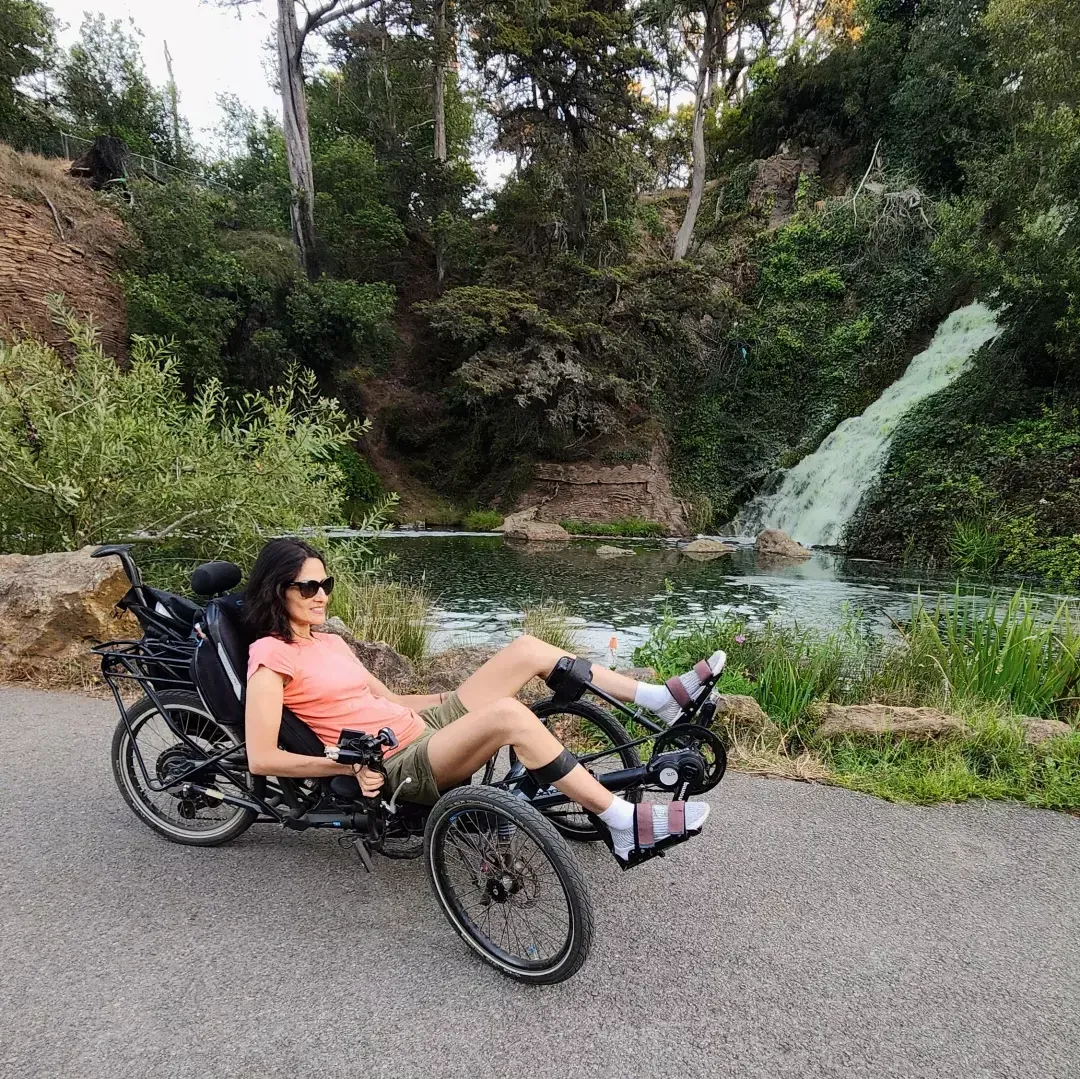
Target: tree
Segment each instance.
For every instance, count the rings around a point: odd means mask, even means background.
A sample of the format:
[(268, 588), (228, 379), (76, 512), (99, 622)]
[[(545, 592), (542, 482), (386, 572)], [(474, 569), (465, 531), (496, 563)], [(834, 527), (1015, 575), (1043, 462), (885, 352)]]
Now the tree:
[(136, 151), (177, 164), (166, 97), (148, 80), (143, 63), (138, 28), (129, 20), (130, 32), (119, 19), (109, 23), (103, 15), (87, 14), (81, 26), (79, 38), (59, 70), (60, 104), (74, 125), (85, 135), (112, 134), (122, 138)]
[(55, 44), (55, 24), (51, 11), (37, 0), (0, 0), (0, 138), (18, 145), (28, 138), (35, 123), (38, 103), (26, 90), (26, 81), (49, 68)]
[[(311, 9), (304, 0), (299, 1), (305, 17), (298, 22), (296, 0), (276, 0), (277, 18), (275, 38), (287, 164), (293, 190), (290, 214), (292, 234), (302, 264), (311, 277), (318, 270), (314, 211), (315, 187), (303, 68), (304, 48), (309, 35), (322, 31), (356, 13), (374, 7), (378, 0), (323, 0)], [(240, 8), (261, 0), (217, 0), (221, 6)]]
[(639, 89), (638, 75), (652, 66), (652, 60), (638, 42), (636, 12), (623, 0), (551, 0), (540, 5), (528, 0), (471, 0), (465, 6), (465, 19), (471, 23), (473, 49), (485, 83), (487, 103), (497, 126), (496, 147), (517, 156), (519, 180), (530, 171), (535, 182), (530, 192), (541, 219), (550, 212), (550, 224), (560, 244), (582, 250), (589, 234), (590, 203), (599, 204), (599, 217), (605, 221), (611, 216), (603, 180), (604, 158), (611, 171), (619, 155), (619, 143), (641, 129), (649, 108)]
[(771, 30), (774, 19), (769, 0), (662, 0), (652, 10), (653, 19), (678, 20), (683, 27), (682, 44), (695, 72), (693, 84), (692, 157), (690, 190), (686, 211), (674, 243), (673, 256), (676, 260), (685, 259), (689, 250), (704, 190), (706, 165), (704, 130), (706, 115), (732, 99), (745, 72), (754, 58), (754, 53), (744, 40), (744, 34), (756, 27), (765, 52), (772, 37)]

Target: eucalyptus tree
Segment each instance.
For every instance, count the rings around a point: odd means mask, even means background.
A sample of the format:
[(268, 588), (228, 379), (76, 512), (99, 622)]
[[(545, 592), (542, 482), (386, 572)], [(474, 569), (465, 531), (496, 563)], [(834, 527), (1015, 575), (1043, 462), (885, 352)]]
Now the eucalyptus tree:
[(693, 91), (691, 172), (688, 204), (673, 245), (673, 258), (684, 259), (688, 254), (705, 186), (706, 154), (704, 134), (707, 115), (731, 101), (740, 89), (747, 69), (775, 38), (776, 12), (774, 3), (769, 0), (654, 0), (643, 7), (647, 20), (655, 27), (676, 27), (679, 33), (664, 38), (679, 50), (677, 65), (687, 73), (685, 79)]
[[(302, 263), (312, 277), (317, 269), (314, 211), (315, 190), (304, 78), (304, 49), (309, 37), (377, 4), (378, 0), (324, 0), (312, 6), (305, 0), (273, 0), (277, 16), (275, 38), (287, 164), (293, 191), (290, 212), (292, 235)], [(272, 0), (216, 0), (219, 6), (239, 9), (253, 4), (267, 6)]]

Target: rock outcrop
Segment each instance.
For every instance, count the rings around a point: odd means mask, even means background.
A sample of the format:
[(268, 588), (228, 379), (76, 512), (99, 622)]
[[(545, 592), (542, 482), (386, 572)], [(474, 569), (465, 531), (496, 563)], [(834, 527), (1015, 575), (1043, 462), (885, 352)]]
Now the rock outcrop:
[(697, 538), (681, 548), (684, 554), (720, 556), (734, 553), (736, 548), (721, 541), (705, 538)]
[(824, 705), (821, 712), (821, 720), (816, 732), (819, 737), (829, 739), (848, 737), (872, 737), (889, 736), (920, 740), (929, 740), (963, 735), (966, 728), (960, 719), (929, 707), (906, 707), (877, 704), (842, 705), (829, 703)]
[(77, 551), (35, 555), (0, 555), (0, 658), (63, 660), (83, 658), (91, 645), (105, 640), (140, 635), (134, 618), (114, 608), (130, 586), (117, 558), (91, 558), (92, 546)]
[(504, 533), (515, 530), (520, 526), (536, 519), (538, 511), (538, 507), (534, 505), (505, 517), (501, 525), (495, 528), (494, 531)]
[(121, 357), (126, 354), (127, 333), (124, 297), (117, 273), (117, 253), (125, 238), (124, 225), (86, 187), (64, 175), (64, 163), (18, 152), (0, 144), (0, 314), (0, 326), (29, 332), (57, 348), (67, 344), (67, 332), (54, 322), (45, 299), (51, 294), (62, 293), (66, 305), (99, 327), (106, 354)]
[(811, 551), (797, 542), (780, 529), (764, 529), (757, 537), (755, 543), (755, 550), (760, 554), (776, 559), (801, 560), (809, 559), (812, 555)]
[(658, 444), (653, 449), (647, 461), (624, 465), (608, 466), (596, 463), (567, 464), (543, 463), (535, 465), (532, 482), (519, 502), (522, 506), (539, 507), (538, 519), (555, 521), (568, 519), (603, 522), (635, 517), (663, 524), (673, 534), (686, 533), (686, 521), (683, 507), (673, 494), (664, 449)]
[(730, 742), (762, 741), (769, 746), (777, 746), (781, 739), (780, 729), (764, 711), (754, 697), (742, 695), (729, 694), (719, 696), (717, 700), (716, 718), (724, 726)]
[(552, 522), (533, 520), (528, 520), (516, 525), (504, 533), (508, 539), (521, 540), (529, 542), (556, 542), (569, 540), (570, 534), (559, 524)]
[(1074, 733), (1077, 729), (1062, 721), (1037, 717), (1020, 717), (1019, 722), (1024, 731), (1024, 740), (1027, 745), (1032, 746), (1041, 745), (1048, 741)]
[(636, 552), (628, 548), (617, 547), (609, 545), (601, 545), (596, 548), (596, 556), (603, 558), (617, 558), (627, 556), (634, 556)]

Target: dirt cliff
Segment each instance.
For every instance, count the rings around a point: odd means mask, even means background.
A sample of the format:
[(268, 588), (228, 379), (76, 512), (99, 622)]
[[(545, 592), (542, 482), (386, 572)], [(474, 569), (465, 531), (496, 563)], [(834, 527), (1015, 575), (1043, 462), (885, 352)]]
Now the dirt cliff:
[(110, 355), (124, 356), (126, 341), (126, 320), (122, 289), (116, 277), (118, 250), (124, 239), (124, 226), (99, 197), (65, 174), (65, 162), (19, 153), (0, 143), (0, 334), (30, 333), (58, 346), (65, 344), (65, 332), (53, 323), (45, 300), (50, 294), (62, 294), (67, 305), (100, 328), (103, 346)]

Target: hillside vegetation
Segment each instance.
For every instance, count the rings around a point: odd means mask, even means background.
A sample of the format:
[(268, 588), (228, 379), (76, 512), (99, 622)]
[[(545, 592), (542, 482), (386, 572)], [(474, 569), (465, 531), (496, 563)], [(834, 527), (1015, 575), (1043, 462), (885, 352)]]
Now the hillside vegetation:
[[(124, 28), (88, 19), (80, 46), (57, 58), (48, 10), (35, 0), (16, 0), (0, 48), (19, 62), (0, 66), (0, 136), (31, 149), (60, 121), (86, 135), (110, 130), (218, 185), (133, 183), (131, 203), (112, 197), (130, 235), (121, 268), (131, 335), (172, 337), (189, 394), (213, 376), (235, 390), (265, 390), (301, 362), (354, 418), (373, 420), (369, 439), (339, 457), (354, 507), (370, 504), (381, 491), (369, 457), (392, 485), (417, 485), (449, 520), (477, 508), (511, 509), (540, 461), (616, 465), (655, 460), (658, 446), (694, 529), (721, 528), (771, 475), (811, 451), (840, 420), (862, 410), (891, 382), (951, 308), (976, 296), (996, 308), (1004, 332), (959, 382), (904, 421), (882, 476), (852, 525), (847, 543), (858, 553), (1075, 580), (1080, 573), (1079, 386), (1080, 14), (1069, 0), (825, 0), (800, 6), (797, 21), (784, 3), (561, 0), (455, 4), (453, 48), (470, 62), (450, 66), (427, 5), (388, 1), (329, 33), (329, 61), (306, 79), (319, 244), (317, 273), (303, 273), (289, 240), (290, 185), (280, 126), (229, 104), (226, 154), (210, 155), (169, 133), (165, 100), (143, 75), (138, 42)], [(472, 164), (483, 134), (516, 162), (505, 183), (487, 195)], [(436, 65), (443, 74), (446, 153), (437, 152), (432, 115)], [(59, 90), (50, 100), (33, 91), (33, 77), (53, 70)], [(90, 72), (88, 57), (113, 57)]]

